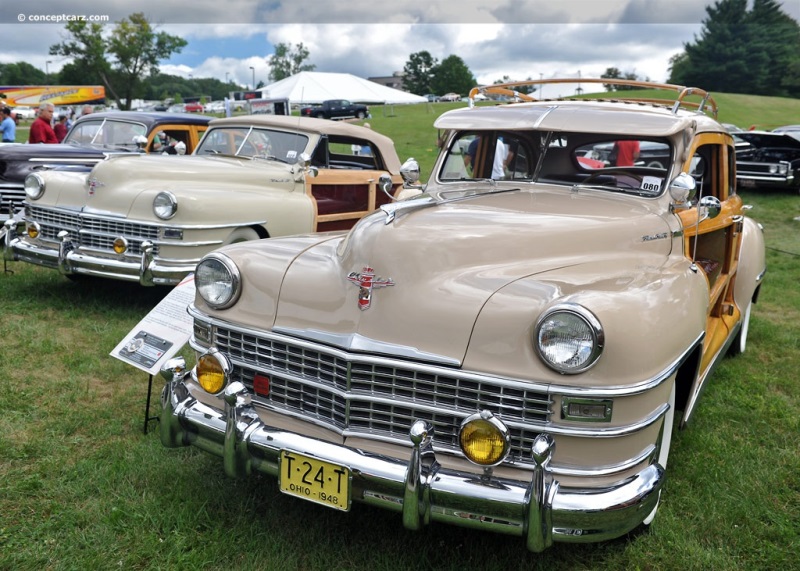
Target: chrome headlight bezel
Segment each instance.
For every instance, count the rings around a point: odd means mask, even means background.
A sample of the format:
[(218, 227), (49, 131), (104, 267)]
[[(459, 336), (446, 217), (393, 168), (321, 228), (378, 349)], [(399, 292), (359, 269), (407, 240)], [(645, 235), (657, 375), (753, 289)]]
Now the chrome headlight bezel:
[(163, 220), (168, 220), (174, 217), (177, 212), (178, 204), (176, 197), (170, 191), (160, 191), (153, 200), (153, 213), (159, 218)]
[[(550, 368), (562, 374), (578, 374), (586, 371), (595, 365), (603, 352), (604, 342), (604, 332), (599, 320), (587, 308), (575, 303), (562, 303), (549, 308), (538, 320), (534, 329), (533, 344), (540, 359)], [(561, 343), (561, 353), (572, 353), (569, 358), (556, 358), (556, 343)], [(580, 327), (580, 334), (564, 337), (564, 331), (569, 332), (570, 328)], [(562, 338), (554, 343), (548, 343), (547, 337), (552, 334)], [(588, 339), (590, 346), (586, 345)]]
[[(237, 266), (228, 256), (217, 252), (213, 252), (204, 257), (197, 265), (195, 273), (195, 283), (197, 292), (208, 305), (214, 309), (225, 309), (235, 304), (241, 293), (241, 276)], [(217, 289), (215, 294), (212, 288)]]
[(29, 173), (24, 180), (24, 190), (28, 199), (33, 200), (37, 200), (42, 197), (46, 189), (46, 183), (39, 173)]

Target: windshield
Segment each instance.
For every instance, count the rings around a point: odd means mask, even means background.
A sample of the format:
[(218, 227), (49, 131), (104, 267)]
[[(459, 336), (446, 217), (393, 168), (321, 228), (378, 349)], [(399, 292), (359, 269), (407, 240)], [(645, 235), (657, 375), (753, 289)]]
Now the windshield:
[(147, 129), (144, 124), (126, 121), (102, 119), (100, 120), (89, 120), (76, 123), (65, 138), (63, 143), (85, 146), (89, 145), (102, 148), (137, 149), (136, 138), (147, 135)]
[(672, 160), (672, 149), (667, 139), (637, 139), (593, 133), (526, 131), (464, 131), (452, 138), (438, 176), (440, 183), (459, 182), (478, 179), (495, 181), (538, 182), (572, 187), (582, 185), (605, 190), (651, 196), (659, 195), (665, 188)]
[(209, 155), (207, 154), (234, 156), (254, 159), (259, 158), (276, 160), (290, 164), (295, 164), (299, 159), (301, 153), (305, 152), (308, 145), (308, 136), (298, 133), (248, 127), (227, 127), (213, 128), (207, 131), (195, 152), (196, 155)]

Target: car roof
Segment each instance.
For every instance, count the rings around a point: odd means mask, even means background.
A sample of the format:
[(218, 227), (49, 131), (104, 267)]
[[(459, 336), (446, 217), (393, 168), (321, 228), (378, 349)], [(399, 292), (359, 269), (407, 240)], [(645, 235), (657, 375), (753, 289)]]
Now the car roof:
[(269, 128), (275, 128), (319, 135), (332, 135), (369, 140), (381, 154), (389, 171), (394, 172), (399, 172), (400, 163), (392, 139), (369, 128), (342, 121), (295, 116), (258, 114), (215, 119), (210, 123), (210, 127), (217, 128), (228, 126), (239, 126), (248, 127), (253, 126)]
[(664, 105), (621, 100), (609, 101), (574, 99), (576, 100), (541, 101), (489, 106), (466, 107), (444, 113), (434, 123), (435, 127), (444, 129), (479, 130), (501, 129), (506, 130), (531, 130), (573, 131), (656, 137), (673, 135), (695, 124), (697, 131), (727, 132), (715, 119), (701, 113), (683, 110), (675, 111)]
[(75, 121), (75, 126), (86, 121), (92, 121), (100, 119), (131, 121), (138, 122), (150, 127), (166, 123), (174, 123), (196, 125), (206, 125), (214, 118), (207, 116), (196, 114), (161, 112), (121, 111), (108, 111), (104, 112), (95, 112), (87, 115), (83, 115)]

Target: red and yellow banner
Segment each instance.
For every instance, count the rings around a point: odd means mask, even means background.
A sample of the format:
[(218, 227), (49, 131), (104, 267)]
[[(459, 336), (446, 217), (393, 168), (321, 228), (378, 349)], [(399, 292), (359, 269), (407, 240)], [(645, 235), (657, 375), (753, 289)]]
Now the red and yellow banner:
[(105, 103), (105, 90), (103, 86), (68, 86), (0, 86), (0, 91), (5, 97), (0, 103), (12, 107), (20, 105), (35, 107), (44, 102), (50, 102), (57, 106), (64, 106)]

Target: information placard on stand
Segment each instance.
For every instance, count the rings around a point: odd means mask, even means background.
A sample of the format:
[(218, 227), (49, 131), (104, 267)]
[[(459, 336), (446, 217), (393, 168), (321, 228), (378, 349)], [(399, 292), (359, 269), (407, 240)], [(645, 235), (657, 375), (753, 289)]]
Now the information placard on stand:
[(182, 281), (137, 324), (131, 331), (114, 349), (110, 354), (115, 357), (152, 375), (157, 374), (163, 364), (172, 357), (186, 344), (192, 333), (192, 320), (187, 310), (195, 295), (194, 274), (190, 274)]
[(158, 418), (149, 416), (152, 389), (153, 375), (157, 374), (163, 364), (174, 356), (188, 341), (192, 332), (193, 322), (187, 311), (188, 306), (194, 300), (195, 292), (194, 274), (190, 274), (183, 280), (136, 325), (131, 331), (114, 349), (110, 355), (148, 373), (148, 389), (145, 407), (143, 432), (147, 434), (148, 422)]

